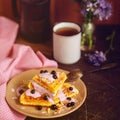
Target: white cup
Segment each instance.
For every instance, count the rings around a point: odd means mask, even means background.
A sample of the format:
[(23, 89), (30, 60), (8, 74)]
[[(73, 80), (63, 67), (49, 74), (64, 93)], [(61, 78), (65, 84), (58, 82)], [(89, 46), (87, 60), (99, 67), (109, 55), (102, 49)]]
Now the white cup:
[(81, 30), (80, 26), (75, 23), (71, 22), (61, 22), (57, 24), (53, 27), (53, 55), (54, 59), (61, 63), (66, 64), (71, 64), (75, 63), (80, 59), (81, 55), (80, 47), (81, 37)]

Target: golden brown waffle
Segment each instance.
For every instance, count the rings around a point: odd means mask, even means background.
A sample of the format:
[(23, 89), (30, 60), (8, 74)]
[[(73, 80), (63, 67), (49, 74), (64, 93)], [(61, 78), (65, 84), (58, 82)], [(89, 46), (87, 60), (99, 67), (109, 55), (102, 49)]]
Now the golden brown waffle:
[[(54, 100), (52, 102), (49, 98), (49, 95), (47, 100), (46, 98), (45, 100), (44, 95), (48, 95), (46, 94), (44, 94), (39, 97), (35, 98), (31, 96), (27, 96), (26, 94), (26, 90), (20, 97), (20, 103), (26, 105), (35, 105), (40, 106), (38, 105), (45, 106), (51, 106), (52, 104), (56, 104), (60, 102), (64, 102), (69, 96), (69, 98), (72, 98), (78, 94), (80, 92), (75, 88), (76, 87), (68, 83), (64, 83), (61, 89), (62, 90), (59, 90), (57, 94), (54, 96)], [(61, 93), (59, 92), (62, 91), (65, 95), (65, 99), (64, 97), (65, 100), (61, 101), (60, 97), (59, 97)]]
[(62, 72), (57, 73), (59, 74), (59, 77), (52, 82), (49, 82), (49, 80), (45, 78), (38, 76), (40, 75), (35, 75), (33, 78), (33, 80), (39, 84), (40, 85), (47, 89), (53, 93), (56, 94), (59, 89), (63, 86), (63, 84), (67, 78), (67, 77), (66, 73)]
[[(20, 96), (20, 103), (26, 105), (43, 106), (45, 106), (50, 107), (50, 106), (55, 104), (61, 106), (59, 105), (65, 104), (80, 92), (74, 87), (76, 86), (69, 84), (71, 83), (65, 83), (65, 81), (67, 78), (67, 76), (65, 72), (57, 72), (54, 74), (58, 76), (57, 77), (53, 77), (51, 81), (48, 78), (50, 77), (44, 77), (40, 74), (41, 75), (35, 75), (29, 83), (28, 85), (28, 89)], [(47, 75), (51, 76), (51, 72), (44, 73), (42, 74), (47, 76)], [(69, 99), (69, 100), (66, 99), (70, 98)]]

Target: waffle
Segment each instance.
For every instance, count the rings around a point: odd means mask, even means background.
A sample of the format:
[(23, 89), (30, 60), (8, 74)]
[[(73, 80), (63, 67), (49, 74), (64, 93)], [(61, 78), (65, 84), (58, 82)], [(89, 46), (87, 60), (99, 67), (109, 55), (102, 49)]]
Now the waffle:
[[(58, 72), (56, 73), (58, 77), (55, 79), (53, 78), (51, 81), (47, 78), (41, 77), (41, 74), (37, 75), (36, 74), (33, 78), (33, 80), (39, 84), (40, 85), (52, 92), (54, 94), (56, 94), (58, 91), (63, 85), (63, 84), (67, 78), (67, 75), (63, 72)], [(49, 73), (43, 73), (46, 74), (51, 74)], [(52, 77), (52, 74), (51, 75)]]
[[(45, 93), (39, 94), (41, 93), (34, 89), (29, 89), (23, 93), (20, 97), (20, 103), (26, 105), (35, 105), (40, 106), (38, 105), (43, 106), (51, 106), (52, 104), (56, 104), (60, 102), (64, 102), (63, 103), (68, 99), (66, 98), (72, 98), (78, 94), (79, 93), (77, 89), (75, 88), (76, 87), (68, 83), (64, 83), (62, 87), (55, 96), (51, 97), (49, 97), (51, 96), (47, 94), (49, 93)], [(47, 98), (45, 97), (46, 95), (47, 97)]]
[[(26, 105), (43, 106), (49, 107), (53, 105), (58, 105), (60, 106), (67, 103), (68, 102), (73, 101), (74, 97), (75, 96), (80, 92), (74, 87), (76, 86), (69, 84), (71, 83), (65, 83), (65, 81), (67, 78), (67, 77), (66, 73), (62, 72), (56, 72), (50, 71), (52, 72), (45, 72), (38, 74), (40, 75), (35, 75), (32, 79), (28, 84), (28, 89), (21, 94), (19, 99), (21, 104)], [(52, 76), (55, 75), (54, 77)], [(69, 101), (68, 99), (69, 97)]]
[[(33, 90), (29, 89), (23, 93), (20, 97), (20, 103), (26, 105), (39, 106), (52, 106), (50, 105), (55, 104), (59, 102), (59, 98), (58, 100), (57, 98), (53, 100), (45, 97), (46, 95), (46, 94), (38, 96), (40, 95), (37, 96), (39, 97), (34, 97), (31, 95), (29, 96), (25, 93), (27, 92), (31, 94), (30, 92)], [(37, 94), (37, 92), (36, 90), (34, 94)]]
[(67, 97), (71, 97), (71, 98), (77, 95), (79, 92), (75, 86), (70, 84), (71, 83), (64, 83), (62, 89), (62, 90), (65, 94)]

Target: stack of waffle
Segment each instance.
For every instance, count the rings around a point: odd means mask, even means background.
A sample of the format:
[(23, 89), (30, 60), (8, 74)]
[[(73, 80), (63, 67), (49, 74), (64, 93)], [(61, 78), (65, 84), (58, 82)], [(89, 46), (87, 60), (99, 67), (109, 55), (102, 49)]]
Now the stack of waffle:
[(45, 70), (41, 70), (39, 74), (40, 75), (35, 75), (29, 83), (28, 85), (28, 89), (21, 94), (20, 97), (20, 103), (24, 105), (44, 106), (48, 107), (55, 106), (65, 105), (69, 107), (70, 103), (74, 104), (75, 102), (74, 96), (76, 96), (77, 95), (79, 91), (74, 86), (69, 83), (65, 82), (65, 81), (67, 78), (67, 76), (65, 72), (60, 72), (53, 70), (49, 71)]

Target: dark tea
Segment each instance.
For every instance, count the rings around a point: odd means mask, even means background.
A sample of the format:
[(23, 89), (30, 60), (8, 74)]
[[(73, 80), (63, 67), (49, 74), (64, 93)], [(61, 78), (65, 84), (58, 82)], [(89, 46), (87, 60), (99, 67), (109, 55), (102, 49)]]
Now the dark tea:
[(79, 33), (77, 29), (69, 27), (65, 27), (63, 28), (59, 28), (58, 31), (57, 29), (55, 33), (59, 35), (66, 36), (71, 36), (75, 35)]

